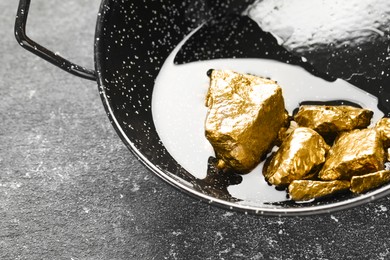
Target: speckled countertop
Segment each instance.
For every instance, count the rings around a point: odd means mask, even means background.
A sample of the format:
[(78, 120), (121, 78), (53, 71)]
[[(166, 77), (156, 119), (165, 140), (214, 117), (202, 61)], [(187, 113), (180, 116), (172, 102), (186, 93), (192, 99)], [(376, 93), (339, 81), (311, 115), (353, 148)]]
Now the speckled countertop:
[[(21, 48), (16, 42), (13, 35), (13, 25), (18, 1), (0, 1), (0, 56), (2, 60), (0, 68), (0, 191), (0, 259), (280, 259), (390, 259), (390, 237), (389, 232), (390, 198), (385, 198), (361, 207), (327, 215), (287, 218), (253, 216), (223, 210), (195, 200), (172, 188), (148, 171), (124, 146), (108, 121), (97, 90), (96, 83), (67, 74)], [(33, 0), (28, 25), (28, 34), (35, 40), (86, 67), (93, 67), (93, 41), (96, 16), (100, 2), (96, 0), (80, 1), (54, 1)]]

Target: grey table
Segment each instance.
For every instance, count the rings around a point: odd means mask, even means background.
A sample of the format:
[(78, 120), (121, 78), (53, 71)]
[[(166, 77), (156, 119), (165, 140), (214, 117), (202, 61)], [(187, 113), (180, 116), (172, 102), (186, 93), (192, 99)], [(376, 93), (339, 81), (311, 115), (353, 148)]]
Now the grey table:
[[(69, 75), (22, 49), (16, 42), (13, 35), (13, 25), (18, 1), (0, 0), (0, 92), (0, 259), (390, 259), (390, 239), (389, 230), (390, 198), (385, 198), (364, 206), (328, 215), (288, 218), (252, 216), (219, 209), (193, 199), (172, 188), (151, 173), (130, 153), (117, 136), (107, 118), (98, 94), (96, 83)], [(49, 0), (33, 0), (28, 25), (28, 34), (34, 39), (75, 62), (88, 67), (93, 66), (93, 44), (96, 15), (100, 4), (98, 0)]]

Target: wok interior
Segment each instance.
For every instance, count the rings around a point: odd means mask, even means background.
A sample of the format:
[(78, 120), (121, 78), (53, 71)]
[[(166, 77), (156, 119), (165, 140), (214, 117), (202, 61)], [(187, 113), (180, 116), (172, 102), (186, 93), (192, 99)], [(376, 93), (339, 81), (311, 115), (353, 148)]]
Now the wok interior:
[[(384, 1), (377, 1), (381, 9), (370, 7), (373, 11), (382, 12), (370, 27), (340, 34), (340, 27), (350, 22), (341, 19), (333, 22), (333, 28), (329, 28), (329, 20), (340, 12), (346, 12), (352, 5), (358, 16), (368, 7), (355, 1), (351, 3), (332, 2), (334, 8), (324, 9), (329, 11), (329, 19), (322, 18), (323, 26), (333, 38), (316, 36), (312, 39), (299, 38), (299, 33), (306, 28), (305, 24), (310, 25), (310, 19), (316, 19), (314, 8), (322, 1), (303, 1), (298, 5), (297, 1), (236, 1), (179, 1), (149, 2), (145, 5), (143, 1), (106, 1), (102, 3), (97, 32), (96, 64), (103, 91), (103, 98), (114, 126), (125, 144), (150, 168), (162, 178), (198, 197), (211, 200), (218, 198), (223, 205), (225, 200), (227, 205), (246, 205), (246, 201), (234, 200), (225, 194), (225, 188), (202, 189), (203, 183), (181, 167), (166, 150), (155, 129), (151, 109), (151, 100), (155, 80), (166, 58), (182, 39), (195, 28), (203, 24), (202, 29), (189, 40), (175, 58), (177, 65), (203, 60), (223, 58), (266, 58), (299, 65), (317, 76), (330, 80), (341, 78), (362, 89), (378, 97), (379, 108), (388, 116), (390, 111), (390, 92), (387, 87), (390, 73), (388, 46), (390, 34), (387, 19), (390, 9)], [(282, 209), (315, 207), (355, 199), (347, 193), (336, 198), (323, 200), (309, 204), (298, 204), (287, 201), (269, 204), (247, 202), (254, 211), (272, 208)], [(293, 14), (287, 15), (292, 10), (299, 11), (297, 17)], [(295, 23), (290, 22), (298, 17), (302, 18)], [(330, 33), (337, 29), (337, 34)]]

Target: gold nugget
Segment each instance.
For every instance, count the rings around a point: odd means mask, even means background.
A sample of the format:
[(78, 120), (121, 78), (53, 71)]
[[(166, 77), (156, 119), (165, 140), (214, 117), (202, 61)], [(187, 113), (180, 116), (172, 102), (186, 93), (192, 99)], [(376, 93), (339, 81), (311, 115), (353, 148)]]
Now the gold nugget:
[(383, 144), (385, 148), (389, 148), (390, 146), (390, 118), (382, 118), (382, 119), (378, 121), (375, 127), (379, 133), (382, 140)]
[(389, 163), (390, 159), (390, 148), (387, 148), (385, 151), (385, 155), (386, 161), (388, 161)]
[(385, 154), (379, 134), (373, 129), (364, 129), (362, 130), (354, 130), (350, 132), (345, 132), (338, 137), (330, 151), (326, 161), (322, 169), (319, 174), (319, 178), (323, 180), (335, 180), (339, 179), (350, 180), (353, 175), (360, 175), (378, 171), (384, 169)]
[(324, 181), (302, 180), (294, 180), (288, 187), (288, 192), (292, 200), (297, 201), (305, 201), (313, 199), (322, 197), (333, 194), (337, 192), (348, 190), (350, 187), (350, 181), (342, 181), (338, 180), (332, 181)]
[(294, 180), (311, 178), (313, 174), (317, 173), (318, 167), (325, 162), (326, 153), (329, 149), (329, 147), (318, 133), (309, 128), (301, 127), (297, 128), (287, 137), (273, 157), (268, 159), (263, 168), (263, 174), (268, 182), (277, 186), (286, 186)]
[(206, 105), (209, 109), (207, 115), (205, 125), (206, 136), (212, 145), (216, 154), (216, 158), (220, 160), (219, 167), (226, 166), (235, 170), (241, 173), (246, 173), (253, 169), (260, 161), (263, 156), (272, 148), (281, 127), (285, 125), (288, 117), (285, 107), (281, 87), (274, 81), (252, 75), (242, 74), (227, 70), (212, 70), (210, 76), (210, 85), (206, 99)]
[(315, 105), (301, 105), (298, 112), (294, 117), (294, 119), (298, 124), (300, 126), (312, 128), (322, 135), (325, 136), (343, 131), (349, 131), (355, 129), (359, 129), (367, 127), (370, 123), (373, 113), (372, 111), (365, 109), (358, 108), (350, 106), (337, 106)]
[(385, 170), (363, 175), (359, 176), (353, 176), (351, 180), (351, 191), (355, 193), (362, 193), (390, 182), (390, 171)]

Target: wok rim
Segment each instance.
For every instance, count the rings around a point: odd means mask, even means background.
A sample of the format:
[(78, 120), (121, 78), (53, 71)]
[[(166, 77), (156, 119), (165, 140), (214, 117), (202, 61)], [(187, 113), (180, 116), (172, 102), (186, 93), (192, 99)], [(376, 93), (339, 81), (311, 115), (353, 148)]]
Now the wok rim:
[(109, 5), (110, 0), (102, 0), (99, 8), (95, 30), (94, 49), (94, 62), (99, 93), (104, 107), (111, 124), (123, 142), (133, 155), (147, 168), (163, 180), (180, 191), (189, 195), (193, 198), (224, 209), (232, 210), (242, 212), (246, 214), (251, 214), (269, 216), (309, 216), (323, 214), (327, 214), (356, 207), (384, 197), (390, 194), (390, 184), (384, 186), (364, 194), (348, 199), (332, 203), (321, 205), (312, 205), (308, 207), (290, 208), (255, 207), (256, 206), (245, 205), (218, 199), (200, 192), (187, 185), (184, 180), (179, 181), (180, 178), (160, 169), (145, 157), (135, 146), (120, 125), (116, 118), (110, 102), (107, 96), (104, 85), (104, 79), (101, 72), (105, 57), (101, 51), (103, 42), (101, 36), (104, 26), (104, 6)]

